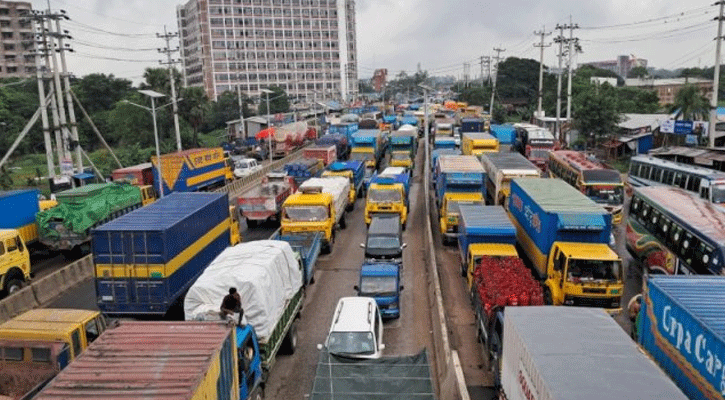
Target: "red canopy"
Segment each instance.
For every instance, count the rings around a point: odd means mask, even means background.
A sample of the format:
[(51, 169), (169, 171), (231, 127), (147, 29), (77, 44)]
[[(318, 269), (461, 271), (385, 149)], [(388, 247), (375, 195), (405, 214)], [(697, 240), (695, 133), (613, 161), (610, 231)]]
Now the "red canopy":
[(270, 134), (273, 135), (275, 134), (275, 129), (276, 128), (272, 127), (270, 128), (264, 129), (258, 132), (256, 136), (255, 136), (257, 140), (264, 139), (268, 138)]

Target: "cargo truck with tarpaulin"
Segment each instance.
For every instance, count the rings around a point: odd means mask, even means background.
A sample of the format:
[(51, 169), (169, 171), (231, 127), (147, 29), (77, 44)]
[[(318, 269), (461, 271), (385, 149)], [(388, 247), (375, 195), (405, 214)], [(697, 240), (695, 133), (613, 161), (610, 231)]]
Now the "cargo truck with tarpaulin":
[(471, 132), (485, 132), (485, 127), (484, 120), (480, 118), (473, 118), (470, 117), (466, 118), (460, 118), (460, 124), (461, 128), (460, 129), (463, 134)]
[(335, 145), (337, 150), (336, 156), (337, 160), (348, 160), (350, 153), (350, 142), (347, 136), (342, 134), (328, 133), (315, 140), (315, 145), (320, 146), (326, 146)]
[(538, 278), (544, 281), (546, 304), (600, 307), (614, 313), (621, 311), (621, 298), (623, 290), (623, 269), (621, 259), (609, 246), (612, 229), (612, 216), (600, 206), (560, 179), (539, 179), (517, 178), (512, 181), (508, 209), (516, 226), (518, 242), (531, 263)]
[(583, 400), (637, 399), (642, 400), (683, 400), (688, 399), (663, 372), (645, 355), (612, 318), (600, 309), (574, 307), (568, 308), (537, 306), (523, 307), (507, 307), (504, 316), (499, 398), (510, 400)]
[(334, 124), (330, 125), (327, 131), (328, 134), (340, 134), (345, 135), (349, 143), (354, 133), (358, 132), (359, 128), (357, 122), (349, 122), (345, 123)]
[(227, 193), (173, 193), (148, 206), (135, 211), (93, 230), (93, 256), (98, 307), (107, 314), (114, 316), (150, 315), (163, 316), (175, 302), (179, 301), (196, 279), (215, 257), (231, 244), (234, 221), (231, 214)]
[(233, 400), (262, 399), (263, 372), (260, 364), (259, 349), (254, 340), (244, 334), (248, 328), (230, 326), (223, 322), (141, 321), (120, 321), (117, 325), (107, 330), (75, 361), (68, 366), (33, 399), (50, 400), (76, 398), (103, 400), (120, 399), (177, 400), (220, 399)]
[(507, 153), (486, 153), (481, 155), (481, 162), (486, 172), (486, 200), (488, 204), (497, 205), (504, 205), (510, 193), (510, 181), (515, 178), (541, 178), (541, 171), (532, 163), (518, 153), (509, 152)]
[(483, 132), (463, 132), (461, 140), (461, 148), (462, 154), (480, 156), (485, 153), (498, 152), (500, 147), (498, 139), (490, 134)]
[(350, 188), (347, 211), (353, 210), (356, 198), (364, 196), (364, 176), (365, 170), (364, 163), (360, 161), (336, 161), (329, 165), (326, 170), (322, 172), (322, 177), (335, 176), (344, 177), (350, 180)]
[(321, 232), (323, 236), (323, 251), (331, 253), (337, 230), (346, 228), (345, 212), (349, 199), (350, 184), (348, 179), (341, 177), (327, 177), (323, 178), (310, 178), (299, 187), (297, 192), (286, 199), (283, 205), (282, 219), (280, 231), (282, 235), (292, 235), (302, 232)]
[(398, 130), (393, 132), (390, 137), (390, 149), (391, 151), (390, 166), (405, 167), (412, 170), (414, 164), (414, 160), (417, 148), (417, 134), (415, 130), (411, 131), (407, 131)]
[(383, 134), (380, 130), (361, 130), (352, 135), (352, 142), (351, 159), (356, 160), (361, 160), (361, 155), (366, 163), (366, 167), (377, 170), (379, 167), (385, 152), (385, 146)]
[(246, 219), (247, 227), (253, 227), (270, 219), (277, 221), (281, 221), (281, 207), (283, 203), (296, 189), (296, 184), (293, 178), (282, 171), (269, 171), (262, 180), (261, 184), (257, 185), (246, 191), (236, 199), (237, 204), (237, 208), (241, 216)]
[(161, 155), (161, 177), (159, 173), (158, 162), (155, 155), (151, 157), (154, 177), (154, 187), (159, 189), (159, 180), (162, 179), (164, 195), (174, 192), (185, 192), (204, 191), (222, 186), (233, 176), (232, 167), (224, 156), (224, 150), (220, 147), (215, 148), (202, 148), (185, 150), (180, 152)]
[(96, 227), (143, 206), (143, 193), (139, 187), (125, 183), (99, 183), (91, 184), (61, 192), (55, 194), (58, 205), (52, 208), (38, 213), (36, 217), (40, 242), (50, 249), (75, 254), (88, 252), (88, 246), (91, 241), (91, 231)]
[(723, 399), (725, 395), (725, 376), (722, 371), (725, 360), (725, 331), (723, 323), (725, 312), (725, 279), (721, 276), (672, 276), (650, 275), (646, 281), (641, 307), (637, 319), (638, 342), (690, 399)]
[(368, 226), (372, 222), (373, 215), (380, 214), (394, 213), (399, 215), (401, 224), (404, 230), (406, 228), (409, 204), (410, 176), (408, 170), (401, 167), (388, 167), (380, 174), (373, 177), (367, 192), (365, 211), (365, 221)]
[(435, 173), (436, 181), (435, 185), (436, 201), (441, 232), (445, 241), (455, 239), (457, 222), (454, 218), (449, 224), (448, 211), (455, 212), (455, 207), (452, 203), (460, 201), (465, 202), (483, 202), (485, 194), (485, 172), (479, 160), (475, 156), (467, 155), (441, 155), (438, 159)]
[(288, 242), (276, 240), (264, 240), (243, 243), (227, 249), (215, 258), (189, 290), (184, 301), (184, 312), (186, 321), (218, 321), (220, 317), (220, 306), (230, 287), (235, 287), (240, 297), (243, 314), (240, 322), (239, 313), (225, 317), (249, 328), (254, 339), (258, 344), (261, 362), (265, 375), (272, 367), (280, 350), (289, 354), (294, 353), (297, 343), (297, 328), (305, 295), (301, 261)]

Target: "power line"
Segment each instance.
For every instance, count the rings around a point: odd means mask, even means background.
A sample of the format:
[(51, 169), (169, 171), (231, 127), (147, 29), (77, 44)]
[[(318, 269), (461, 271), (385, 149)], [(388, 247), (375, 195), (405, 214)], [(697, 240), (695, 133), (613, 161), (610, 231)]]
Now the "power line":
[(82, 41), (74, 38), (74, 42), (79, 45), (87, 47), (102, 49), (118, 51), (141, 52), (152, 51), (156, 51), (158, 48), (133, 48), (112, 46), (108, 46), (91, 42)]
[[(684, 16), (684, 15), (698, 11), (706, 10), (710, 9), (710, 5), (696, 8), (669, 15), (643, 20), (627, 23), (608, 25), (596, 26), (582, 27), (579, 29), (588, 30), (595, 30), (617, 28), (640, 25), (645, 24), (656, 22), (679, 16)], [(705, 12), (706, 14), (711, 12)]]
[(129, 20), (111, 16), (84, 8), (68, 2), (61, 0), (53, 0), (54, 2), (63, 4), (64, 5), (81, 11), (88, 14), (100, 16), (104, 17), (108, 19), (115, 20), (122, 22), (145, 26), (157, 26), (161, 27), (161, 24), (156, 24), (149, 22), (140, 22), (137, 20)]
[(159, 60), (151, 60), (133, 59), (129, 59), (110, 57), (98, 56), (93, 54), (89, 54), (80, 52), (74, 52), (77, 54), (86, 58), (106, 60), (124, 62), (156, 63)]
[(118, 32), (109, 31), (79, 22), (77, 21), (72, 20), (68, 21), (71, 25), (77, 25), (77, 29), (82, 30), (86, 29), (92, 31), (92, 33), (96, 33), (132, 38), (144, 38), (155, 37), (155, 34), (149, 33), (143, 33), (133, 34)]

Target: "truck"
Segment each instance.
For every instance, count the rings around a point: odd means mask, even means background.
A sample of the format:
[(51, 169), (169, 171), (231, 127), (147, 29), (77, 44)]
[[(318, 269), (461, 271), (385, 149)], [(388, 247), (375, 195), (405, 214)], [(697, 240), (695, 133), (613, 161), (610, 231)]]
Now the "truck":
[(520, 258), (516, 249), (516, 230), (508, 215), (503, 207), (497, 206), (471, 205), (460, 205), (460, 233), (457, 240), (461, 264), (461, 276), (465, 276), (469, 289), (473, 286), (473, 278), (475, 270), (481, 262), (481, 257), (488, 256), (499, 259)]
[(490, 126), (490, 131), (493, 136), (498, 140), (501, 145), (510, 145), (514, 143), (515, 139), (515, 130), (513, 125), (507, 124), (500, 125), (494, 124)]
[(499, 142), (497, 138), (488, 133), (480, 132), (465, 132), (462, 134), (461, 145), (461, 150), (464, 155), (471, 155), (480, 156), (485, 153), (498, 152), (499, 150)]
[(342, 177), (326, 177), (324, 178), (312, 178), (305, 181), (298, 189), (296, 193), (287, 198), (283, 204), (282, 222), (280, 231), (282, 235), (295, 234), (299, 232), (322, 232), (324, 236), (322, 242), (322, 250), (327, 253), (332, 251), (337, 230), (346, 228), (345, 211), (349, 200), (350, 180)]
[(248, 227), (252, 227), (271, 219), (277, 221), (281, 221), (281, 207), (284, 202), (296, 189), (296, 184), (293, 178), (282, 171), (278, 170), (268, 172), (260, 184), (253, 187), (237, 198), (237, 208), (240, 215), (245, 218)]
[(58, 309), (33, 309), (0, 324), (0, 354), (4, 354), (0, 376), (0, 397), (7, 396), (12, 399), (30, 398), (92, 343), (107, 328), (106, 320), (98, 311), (90, 310)]
[(444, 149), (457, 149), (458, 147), (455, 140), (452, 136), (450, 137), (445, 136), (443, 137), (435, 137), (433, 141), (433, 150)]
[(417, 148), (417, 135), (415, 130), (411, 131), (405, 131), (397, 130), (391, 134), (390, 140), (391, 154), (390, 165), (396, 167), (404, 167), (413, 170), (414, 160)]
[(275, 363), (277, 354), (281, 350), (289, 354), (294, 353), (297, 343), (297, 326), (305, 296), (302, 267), (288, 242), (275, 240), (264, 240), (243, 243), (227, 249), (216, 257), (188, 291), (184, 301), (184, 318), (188, 321), (216, 321), (220, 319), (220, 306), (230, 287), (236, 288), (241, 300), (242, 317), (238, 314), (228, 317), (241, 325), (251, 326), (258, 343), (262, 369), (265, 376)]
[(143, 163), (123, 168), (116, 169), (112, 171), (111, 176), (112, 181), (117, 182), (126, 182), (135, 185), (141, 186), (146, 185), (153, 186), (154, 182), (153, 173), (153, 164), (149, 162), (147, 163)]
[(719, 317), (725, 309), (722, 300), (725, 293), (725, 281), (719, 276), (707, 276), (677, 275), (671, 276), (649, 275), (646, 280), (640, 308), (637, 318), (638, 343), (672, 379), (677, 386), (691, 399), (723, 399), (722, 355), (725, 351), (725, 339)]
[(239, 227), (234, 212), (231, 212), (227, 193), (173, 193), (148, 206), (141, 208), (94, 229), (92, 233), (92, 243), (98, 308), (111, 316), (164, 316), (174, 304), (180, 301), (187, 290), (213, 259), (232, 243), (232, 237), (238, 238)]
[(486, 200), (488, 204), (499, 205), (504, 205), (510, 194), (510, 181), (515, 178), (541, 178), (541, 172), (534, 164), (518, 153), (512, 152), (506, 153), (486, 153), (481, 156), (481, 162), (487, 172), (486, 177)]
[(124, 183), (97, 183), (71, 189), (55, 194), (58, 205), (50, 209), (36, 213), (36, 219), (40, 242), (49, 249), (63, 252), (69, 259), (88, 252), (91, 239), (91, 232), (94, 228), (143, 206), (148, 197), (148, 192), (143, 192), (140, 187)]
[(555, 137), (548, 129), (531, 124), (518, 123), (520, 124), (514, 124), (516, 138), (515, 137), (512, 149), (518, 152), (524, 156), (537, 166), (542, 172), (546, 172), (547, 168), (547, 161), (549, 157), (548, 153), (559, 149), (558, 143)]
[(328, 146), (332, 145), (336, 146), (336, 156), (337, 160), (348, 160), (350, 153), (350, 143), (346, 135), (329, 133), (323, 136), (322, 136), (315, 141), (315, 145), (320, 146)]
[(453, 132), (454, 120), (444, 116), (445, 117), (441, 118), (436, 117), (434, 124), (435, 134), (436, 137), (444, 136), (453, 137)]
[(323, 234), (320, 232), (298, 232), (293, 234), (281, 235), (280, 231), (276, 231), (269, 239), (287, 242), (298, 256), (302, 268), (303, 282), (303, 286), (308, 286), (314, 282), (315, 265), (322, 248), (322, 240)]
[(339, 123), (330, 125), (327, 131), (328, 134), (341, 134), (345, 136), (350, 143), (353, 135), (359, 130), (358, 123), (350, 122), (348, 123)]
[(484, 120), (480, 118), (470, 117), (465, 118), (461, 118), (460, 122), (461, 128), (460, 129), (463, 134), (473, 132), (485, 132), (485, 127)]
[(207, 399), (256, 400), (262, 398), (265, 376), (260, 353), (261, 349), (255, 335), (253, 327), (249, 325), (231, 325), (221, 321), (208, 322), (194, 321), (129, 321), (123, 320), (103, 333), (78, 359), (63, 370), (33, 398), (47, 400), (75, 398), (106, 400), (122, 398), (156, 400), (168, 399), (183, 400)]
[[(440, 155), (435, 173), (436, 179), (435, 189), (436, 193), (436, 203), (441, 224), (440, 228), (444, 242), (455, 239), (456, 235), (455, 228), (457, 224), (455, 217), (455, 202), (483, 202), (485, 195), (485, 173), (481, 164), (475, 156)], [(449, 211), (454, 214), (449, 222)]]
[(360, 160), (356, 155), (360, 154), (365, 156), (366, 167), (377, 169), (379, 167), (384, 154), (384, 140), (382, 132), (379, 130), (362, 130), (352, 135), (352, 142), (351, 159)]
[(307, 146), (303, 151), (303, 157), (313, 159), (318, 159), (322, 160), (324, 166), (327, 166), (333, 162), (337, 160), (337, 149), (335, 145), (320, 146), (320, 145)]
[(621, 298), (623, 290), (623, 269), (621, 259), (609, 246), (612, 229), (612, 216), (599, 205), (560, 179), (530, 179), (515, 178), (512, 182), (508, 209), (516, 226), (518, 242), (529, 260), (537, 277), (543, 281), (546, 304), (560, 305), (602, 307), (613, 313), (621, 312)]
[[(158, 161), (155, 155), (151, 157), (154, 177), (154, 187), (159, 188), (159, 181), (162, 180), (162, 189), (164, 195), (175, 192), (207, 191), (224, 185), (233, 175), (233, 166), (225, 156), (224, 151), (220, 146), (215, 148), (200, 148), (162, 155)], [(161, 168), (161, 176), (159, 172), (159, 164)]]
[(365, 173), (364, 163), (360, 161), (336, 161), (329, 165), (326, 170), (322, 172), (322, 177), (337, 176), (348, 178), (350, 182), (350, 188), (347, 211), (350, 211), (354, 209), (356, 198), (364, 196), (364, 171)]
[(375, 262), (377, 263), (363, 263), (360, 270), (358, 285), (353, 286), (358, 296), (370, 297), (374, 298), (380, 310), (383, 319), (394, 319), (400, 317), (400, 292), (405, 288), (402, 284), (400, 270), (402, 265), (397, 263)]
[(369, 226), (374, 215), (381, 213), (396, 213), (400, 215), (400, 221), (404, 230), (407, 222), (410, 186), (410, 176), (407, 169), (399, 167), (388, 167), (380, 174), (373, 177), (367, 192), (365, 212), (365, 222)]
[(38, 226), (36, 222), (36, 215), (41, 211), (39, 200), (40, 192), (36, 189), (20, 189), (22, 190), (0, 191), (0, 207), (3, 211), (0, 215), (0, 229), (11, 230), (16, 230), (26, 245), (30, 245), (38, 240)]
[(601, 399), (632, 399), (649, 400), (662, 399), (683, 400), (687, 398), (659, 368), (639, 350), (637, 346), (611, 317), (601, 309), (573, 307), (567, 308), (540, 306), (506, 307), (504, 315), (499, 397), (511, 400), (540, 399), (548, 400)]

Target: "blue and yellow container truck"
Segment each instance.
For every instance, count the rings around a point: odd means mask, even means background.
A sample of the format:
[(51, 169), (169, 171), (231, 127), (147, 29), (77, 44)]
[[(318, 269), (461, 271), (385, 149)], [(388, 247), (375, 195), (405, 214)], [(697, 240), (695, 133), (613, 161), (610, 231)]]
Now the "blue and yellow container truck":
[(228, 197), (226, 193), (173, 193), (148, 206), (141, 208), (99, 227), (92, 232), (92, 244), (98, 306), (104, 312), (113, 316), (140, 315), (164, 315), (172, 305), (180, 298), (213, 259), (231, 244), (234, 220), (231, 215)]
[(161, 155), (161, 178), (159, 174), (158, 162), (155, 156), (151, 157), (153, 166), (154, 188), (159, 189), (159, 179), (162, 179), (164, 195), (173, 192), (184, 192), (203, 191), (222, 186), (229, 180), (233, 179), (233, 168), (228, 158), (224, 157), (224, 150), (220, 147), (215, 148), (202, 148), (185, 150), (180, 152)]

